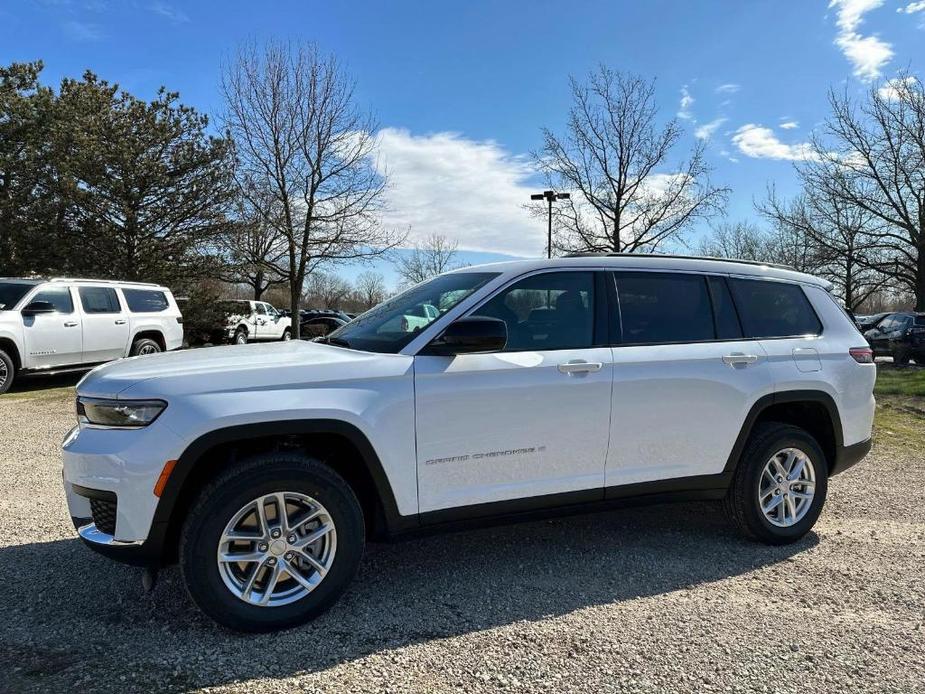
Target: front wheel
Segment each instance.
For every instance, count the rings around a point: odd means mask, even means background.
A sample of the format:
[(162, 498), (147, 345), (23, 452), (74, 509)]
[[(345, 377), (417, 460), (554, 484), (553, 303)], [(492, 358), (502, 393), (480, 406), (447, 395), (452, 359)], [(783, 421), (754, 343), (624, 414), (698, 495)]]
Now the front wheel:
[(282, 341), (290, 341), (292, 338), (292, 332), (290, 328), (286, 328), (283, 333), (282, 337), (281, 338)]
[(15, 375), (15, 366), (10, 356), (4, 351), (0, 349), (0, 394), (6, 393), (12, 385)]
[(725, 507), (732, 521), (743, 534), (750, 538), (774, 545), (787, 544), (799, 540), (813, 527), (821, 512), (826, 496), (828, 471), (826, 459), (815, 439), (805, 430), (783, 423), (765, 422), (756, 426), (741, 457), (725, 500)]
[(896, 349), (898, 350), (893, 350), (892, 355), (894, 365), (899, 365), (903, 366), (908, 364), (910, 360), (910, 355), (907, 351)]
[(363, 514), (354, 492), (342, 478), (320, 460), (298, 454), (282, 452), (257, 455), (238, 463), (205, 488), (184, 527), (180, 550), (181, 568), (189, 594), (202, 610), (220, 624), (239, 631), (260, 632), (291, 627), (317, 617), (337, 600), (355, 575), (365, 543)]

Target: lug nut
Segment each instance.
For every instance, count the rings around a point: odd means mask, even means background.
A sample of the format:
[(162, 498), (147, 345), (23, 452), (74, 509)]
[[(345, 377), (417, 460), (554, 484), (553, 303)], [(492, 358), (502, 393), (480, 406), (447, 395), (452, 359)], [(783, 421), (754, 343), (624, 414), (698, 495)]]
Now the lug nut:
[(272, 557), (271, 557), (267, 560), (267, 564), (270, 566), (275, 566), (276, 562), (276, 558)]
[(266, 542), (262, 542), (258, 544), (258, 550), (262, 552), (266, 552), (268, 550), (268, 546)]
[(271, 537), (275, 539), (280, 537), (281, 533), (282, 532), (278, 529), (273, 529), (271, 532)]
[(779, 489), (775, 489), (774, 491), (774, 495), (777, 496), (781, 495), (780, 494), (780, 490)]
[(287, 561), (291, 561), (292, 560), (294, 556), (293, 552), (287, 552), (284, 556)]
[(293, 544), (297, 541), (297, 536), (293, 533), (294, 534), (290, 534), (287, 538), (288, 543)]

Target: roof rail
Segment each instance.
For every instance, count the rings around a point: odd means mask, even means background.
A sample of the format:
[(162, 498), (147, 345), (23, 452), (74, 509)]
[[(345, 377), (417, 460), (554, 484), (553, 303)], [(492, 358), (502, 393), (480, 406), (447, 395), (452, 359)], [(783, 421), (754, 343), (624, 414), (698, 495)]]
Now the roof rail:
[(762, 266), (799, 272), (797, 269), (789, 265), (783, 264), (750, 260), (726, 258), (710, 256), (678, 255), (672, 254), (644, 253), (587, 252), (586, 252), (568, 254), (564, 257), (570, 258), (587, 257), (634, 257), (703, 260), (732, 263), (756, 266)]
[(148, 282), (126, 281), (91, 278), (59, 277), (54, 277), (46, 280), (50, 282), (88, 282), (138, 286), (157, 287), (162, 286), (155, 283)]

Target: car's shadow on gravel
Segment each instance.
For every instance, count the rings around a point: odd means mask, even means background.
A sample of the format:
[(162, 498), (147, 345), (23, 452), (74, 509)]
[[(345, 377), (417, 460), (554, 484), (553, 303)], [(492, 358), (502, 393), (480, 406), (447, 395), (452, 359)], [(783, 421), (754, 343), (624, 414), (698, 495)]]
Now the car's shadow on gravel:
[(113, 690), (181, 689), (322, 670), (345, 661), (419, 642), (569, 613), (586, 607), (658, 595), (746, 573), (766, 565), (784, 561), (818, 543), (815, 533), (787, 547), (769, 547), (741, 540), (727, 525), (717, 505), (697, 503), (641, 508), (429, 537), (393, 544), (371, 545), (352, 588), (328, 613), (309, 625), (273, 635), (238, 635), (219, 628), (197, 611), (183, 590), (179, 570), (165, 570), (152, 594), (142, 592), (139, 570), (115, 564), (92, 553), (75, 540), (0, 548), (0, 664), (0, 678), (22, 689), (75, 684), (88, 677), (100, 684), (94, 673), (125, 673), (126, 679), (112, 681)]

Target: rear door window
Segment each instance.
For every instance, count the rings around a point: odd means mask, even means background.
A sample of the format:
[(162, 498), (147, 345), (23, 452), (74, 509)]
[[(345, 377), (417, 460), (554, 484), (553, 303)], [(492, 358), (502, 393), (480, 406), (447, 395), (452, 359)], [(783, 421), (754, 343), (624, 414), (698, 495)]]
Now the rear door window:
[(151, 313), (166, 311), (170, 306), (164, 293), (156, 290), (128, 289), (124, 288), (122, 291), (128, 305), (130, 311), (134, 313)]
[(737, 339), (743, 336), (741, 327), (734, 303), (728, 286), (722, 277), (709, 276), (707, 280), (712, 301), (716, 328), (716, 337), (720, 340), (726, 340)]
[(715, 337), (712, 308), (706, 278), (702, 275), (678, 273), (620, 272), (615, 274), (622, 327), (623, 344), (655, 344), (712, 341)]
[(791, 337), (821, 334), (822, 326), (803, 290), (799, 285), (783, 282), (730, 278), (729, 282), (746, 338), (766, 338)]
[(51, 303), (58, 313), (69, 314), (73, 312), (74, 307), (70, 290), (68, 287), (55, 287), (40, 291), (31, 300), (31, 302), (39, 301)]
[(121, 308), (116, 291), (110, 287), (102, 287), (82, 286), (78, 290), (84, 312), (91, 314), (119, 313)]

